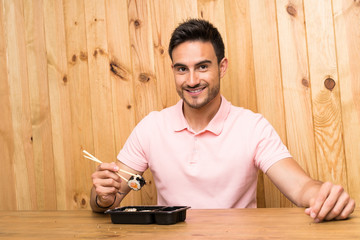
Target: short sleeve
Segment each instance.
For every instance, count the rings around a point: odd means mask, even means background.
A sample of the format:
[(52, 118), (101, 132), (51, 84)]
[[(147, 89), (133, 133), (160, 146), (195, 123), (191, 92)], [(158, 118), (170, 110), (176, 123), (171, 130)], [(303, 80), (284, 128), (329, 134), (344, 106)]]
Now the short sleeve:
[(149, 139), (148, 134), (148, 129), (152, 129), (148, 126), (150, 122), (150, 120), (148, 116), (141, 120), (140, 122), (134, 129), (125, 143), (123, 148), (120, 151), (117, 157), (118, 160), (133, 169), (137, 171), (144, 172), (148, 167), (148, 161), (146, 155), (146, 151), (148, 144)]
[(255, 153), (254, 157), (255, 165), (265, 173), (274, 163), (285, 158), (292, 157), (287, 148), (283, 143), (280, 137), (277, 133), (273, 127), (263, 116), (259, 115), (259, 117), (256, 122), (252, 142), (255, 146)]

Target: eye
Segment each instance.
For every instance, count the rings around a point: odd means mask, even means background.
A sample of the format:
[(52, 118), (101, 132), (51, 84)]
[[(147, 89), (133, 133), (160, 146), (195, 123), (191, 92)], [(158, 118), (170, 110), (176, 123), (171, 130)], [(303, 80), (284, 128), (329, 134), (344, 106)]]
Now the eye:
[(185, 72), (187, 70), (186, 67), (180, 66), (181, 67), (177, 67), (176, 71), (177, 69), (177, 72)]
[(208, 66), (206, 65), (200, 65), (199, 68), (200, 71), (206, 71), (208, 68)]

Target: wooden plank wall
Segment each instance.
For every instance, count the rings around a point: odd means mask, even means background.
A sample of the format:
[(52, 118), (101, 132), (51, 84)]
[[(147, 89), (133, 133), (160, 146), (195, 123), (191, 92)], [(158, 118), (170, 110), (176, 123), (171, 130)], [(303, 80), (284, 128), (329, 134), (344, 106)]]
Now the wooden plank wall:
[[(222, 94), (235, 105), (244, 107), (263, 114), (273, 125), (295, 158), (310, 175), (321, 180), (329, 180), (343, 185), (358, 202), (360, 201), (360, 64), (360, 0), (212, 0), (141, 0), (0, 0), (0, 155), (1, 159), (0, 190), (0, 210), (57, 209), (89, 209), (89, 190), (91, 186), (91, 175), (97, 164), (82, 158), (82, 150), (86, 149), (105, 162), (113, 161), (135, 125), (152, 110), (160, 110), (176, 103), (179, 99), (176, 93), (167, 48), (171, 32), (184, 18), (197, 17), (211, 20), (223, 35), (230, 67), (222, 83)], [(258, 207), (287, 207), (291, 205), (261, 172), (259, 176)], [(132, 192), (123, 204), (156, 204), (156, 191), (149, 170), (144, 176), (151, 181), (141, 192)]]

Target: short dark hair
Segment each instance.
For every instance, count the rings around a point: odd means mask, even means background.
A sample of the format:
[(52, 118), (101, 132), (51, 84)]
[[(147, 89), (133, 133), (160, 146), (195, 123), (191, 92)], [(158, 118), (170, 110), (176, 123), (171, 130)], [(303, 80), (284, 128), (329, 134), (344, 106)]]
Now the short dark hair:
[(213, 46), (218, 62), (219, 63), (224, 57), (225, 47), (221, 35), (217, 29), (209, 22), (205, 20), (199, 19), (189, 19), (178, 26), (173, 32), (170, 40), (168, 52), (172, 61), (172, 53), (174, 48), (184, 42), (189, 41), (195, 41), (197, 40), (205, 42), (210, 42)]

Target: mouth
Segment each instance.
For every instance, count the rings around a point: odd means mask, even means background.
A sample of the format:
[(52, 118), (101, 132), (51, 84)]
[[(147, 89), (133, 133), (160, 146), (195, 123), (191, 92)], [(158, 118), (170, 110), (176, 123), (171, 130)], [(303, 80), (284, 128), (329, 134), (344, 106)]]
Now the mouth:
[(195, 96), (201, 94), (201, 93), (206, 87), (207, 86), (199, 88), (193, 89), (183, 89), (191, 95), (191, 96)]

